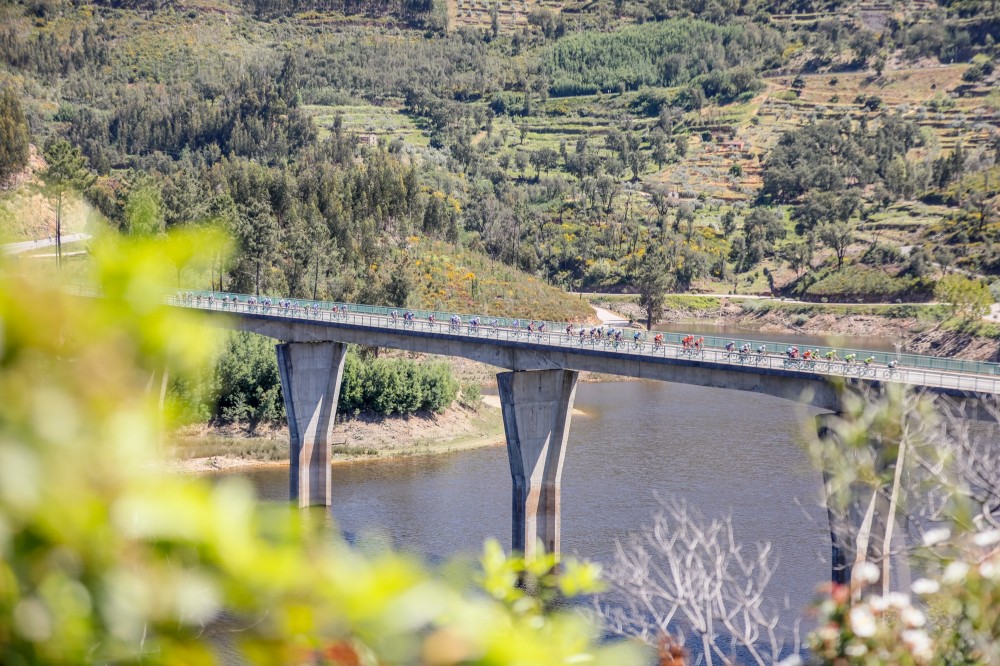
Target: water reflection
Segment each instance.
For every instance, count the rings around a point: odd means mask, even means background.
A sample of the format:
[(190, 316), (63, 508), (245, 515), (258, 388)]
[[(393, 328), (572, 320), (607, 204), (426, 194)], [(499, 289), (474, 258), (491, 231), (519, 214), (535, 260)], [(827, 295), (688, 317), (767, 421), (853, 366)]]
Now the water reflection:
[(662, 323), (655, 326), (655, 330), (666, 332), (710, 336), (728, 337), (740, 342), (753, 340), (754, 341), (796, 344), (802, 347), (811, 346), (890, 352), (897, 351), (892, 338), (873, 336), (839, 335), (834, 334), (824, 335), (773, 333), (765, 333), (733, 326), (712, 324), (694, 320), (689, 322)]

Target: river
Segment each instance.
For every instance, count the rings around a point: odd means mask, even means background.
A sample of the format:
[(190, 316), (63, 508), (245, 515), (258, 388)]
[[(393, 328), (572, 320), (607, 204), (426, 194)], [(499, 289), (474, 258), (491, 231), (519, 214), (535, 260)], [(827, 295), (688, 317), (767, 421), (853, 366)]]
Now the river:
[[(583, 413), (573, 417), (562, 485), (562, 543), (564, 552), (607, 563), (612, 558), (615, 541), (649, 523), (657, 508), (657, 494), (674, 493), (710, 517), (732, 513), (737, 538), (746, 544), (769, 541), (780, 561), (769, 592), (775, 606), (788, 606), (782, 613), (784, 622), (802, 616), (820, 584), (829, 579), (829, 542), (825, 511), (818, 506), (822, 480), (797, 445), (801, 424), (812, 412), (796, 404), (763, 395), (667, 383), (636, 381), (616, 383), (579, 384), (575, 407)], [(501, 446), (451, 454), (334, 465), (332, 518), (350, 541), (375, 539), (417, 552), (434, 563), (459, 554), (479, 554), (484, 540), (496, 536), (506, 548), (510, 543), (511, 481), (505, 448)], [(245, 471), (265, 500), (288, 501), (287, 468)]]
[(829, 334), (823, 335), (791, 333), (765, 333), (723, 324), (712, 324), (697, 320), (682, 322), (661, 323), (654, 326), (655, 330), (666, 332), (710, 336), (728, 337), (741, 344), (745, 341), (773, 342), (794, 344), (804, 348), (812, 346), (823, 347), (837, 347), (871, 351), (893, 352), (897, 349), (892, 339), (885, 337)]

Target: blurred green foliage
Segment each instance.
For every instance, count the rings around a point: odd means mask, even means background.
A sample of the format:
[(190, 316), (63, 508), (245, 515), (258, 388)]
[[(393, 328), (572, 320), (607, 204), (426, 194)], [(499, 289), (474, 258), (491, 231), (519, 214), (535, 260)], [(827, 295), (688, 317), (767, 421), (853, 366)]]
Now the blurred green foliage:
[[(338, 540), (314, 539), (304, 512), (258, 504), (247, 482), (230, 478), (217, 483), (157, 472), (157, 412), (149, 377), (160, 368), (184, 377), (210, 362), (215, 343), (195, 315), (162, 307), (160, 286), (175, 267), (215, 243), (191, 232), (166, 241), (95, 241), (96, 282), (106, 297), (86, 298), (0, 270), (0, 660), (5, 664), (105, 663), (202, 664), (237, 660), (265, 664), (640, 664), (640, 648), (631, 644), (599, 644), (599, 630), (578, 614), (508, 601), (517, 593), (509, 576), (496, 583), (498, 569), (523, 567), (488, 545), (485, 570), (490, 594), (475, 591), (468, 581), (444, 581), (431, 575), (414, 558), (389, 552), (361, 555)], [(593, 589), (596, 570), (567, 562), (565, 577), (543, 583), (569, 592)]]

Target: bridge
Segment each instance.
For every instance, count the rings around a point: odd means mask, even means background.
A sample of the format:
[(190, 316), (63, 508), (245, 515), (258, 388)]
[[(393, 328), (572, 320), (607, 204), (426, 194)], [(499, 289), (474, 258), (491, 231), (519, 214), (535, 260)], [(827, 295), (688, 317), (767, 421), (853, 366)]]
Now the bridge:
[[(526, 321), (480, 316), (475, 326), (468, 315), (456, 323), (448, 312), (412, 311), (412, 318), (403, 316), (404, 311), (365, 305), (253, 298), (245, 295), (188, 291), (166, 300), (170, 306), (203, 310), (217, 326), (265, 335), (278, 341), (276, 350), (290, 433), (290, 497), (302, 507), (331, 504), (330, 445), (347, 348), (350, 343), (471, 359), (507, 370), (497, 375), (512, 481), (512, 547), (531, 559), (539, 546), (558, 555), (560, 548), (560, 482), (579, 372), (592, 372), (766, 394), (835, 412), (840, 408), (836, 381), (862, 386), (898, 382), (974, 404), (986, 397), (1000, 395), (1000, 364), (905, 354), (843, 350), (826, 360), (827, 348), (816, 349), (818, 359), (789, 359), (784, 352), (785, 344), (751, 342), (752, 354), (726, 351), (723, 339), (708, 337), (698, 350), (682, 344), (680, 335), (663, 333), (663, 341), (635, 340), (631, 330), (618, 339), (579, 334), (580, 327), (563, 323), (535, 321), (529, 333)], [(850, 574), (833, 528), (834, 560), (841, 563), (840, 579)], [(841, 359), (850, 354), (857, 358), (853, 363)]]

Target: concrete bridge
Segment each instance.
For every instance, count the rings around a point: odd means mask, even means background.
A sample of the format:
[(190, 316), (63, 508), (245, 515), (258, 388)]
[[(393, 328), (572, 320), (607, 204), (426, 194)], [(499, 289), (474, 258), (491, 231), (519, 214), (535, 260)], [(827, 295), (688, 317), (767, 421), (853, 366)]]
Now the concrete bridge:
[[(507, 370), (497, 374), (512, 480), (512, 547), (532, 559), (539, 543), (547, 552), (560, 553), (560, 482), (579, 372), (593, 372), (766, 394), (836, 412), (839, 408), (836, 381), (860, 385), (899, 382), (975, 404), (984, 397), (1000, 394), (1000, 365), (920, 356), (856, 352), (859, 359), (875, 356), (873, 365), (830, 360), (791, 360), (781, 353), (784, 344), (765, 343), (765, 354), (728, 353), (724, 348), (685, 349), (677, 335), (665, 334), (664, 344), (633, 340), (631, 330), (618, 342), (566, 332), (566, 324), (547, 323), (541, 332), (528, 333), (520, 322), (480, 317), (480, 326), (471, 326), (467, 316), (456, 326), (445, 313), (417, 312), (410, 321), (384, 307), (298, 301), (288, 306), (252, 304), (247, 296), (189, 294), (167, 299), (172, 306), (204, 310), (215, 325), (264, 335), (279, 341), (276, 350), (290, 433), (290, 496), (302, 507), (331, 504), (330, 444), (347, 348), (349, 343), (466, 358)], [(838, 531), (834, 533), (834, 560), (843, 566), (834, 578), (845, 579), (843, 548), (837, 544)], [(885, 362), (897, 358), (901, 366), (891, 371)]]

